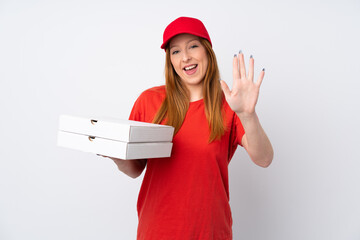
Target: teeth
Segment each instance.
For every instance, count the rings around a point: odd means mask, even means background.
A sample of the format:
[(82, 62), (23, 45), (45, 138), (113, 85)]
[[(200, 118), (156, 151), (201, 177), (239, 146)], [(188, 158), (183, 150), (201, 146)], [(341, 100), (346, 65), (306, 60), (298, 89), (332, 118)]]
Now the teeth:
[(185, 68), (186, 71), (190, 70), (196, 67), (196, 64)]

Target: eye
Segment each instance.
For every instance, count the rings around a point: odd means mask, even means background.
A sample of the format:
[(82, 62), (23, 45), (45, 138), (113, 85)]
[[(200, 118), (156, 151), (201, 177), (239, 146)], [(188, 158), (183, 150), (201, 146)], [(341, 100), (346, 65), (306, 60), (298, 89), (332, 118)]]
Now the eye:
[(178, 53), (180, 51), (176, 50), (172, 52), (172, 55), (174, 55)]
[(199, 46), (195, 44), (190, 47), (191, 48), (195, 48)]

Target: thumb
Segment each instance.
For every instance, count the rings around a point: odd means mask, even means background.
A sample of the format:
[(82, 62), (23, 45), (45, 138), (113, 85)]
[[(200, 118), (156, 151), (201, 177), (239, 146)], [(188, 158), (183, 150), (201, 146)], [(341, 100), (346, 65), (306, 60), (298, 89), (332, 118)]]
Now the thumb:
[(222, 80), (220, 80), (221, 87), (227, 99), (231, 94), (231, 92), (226, 82)]

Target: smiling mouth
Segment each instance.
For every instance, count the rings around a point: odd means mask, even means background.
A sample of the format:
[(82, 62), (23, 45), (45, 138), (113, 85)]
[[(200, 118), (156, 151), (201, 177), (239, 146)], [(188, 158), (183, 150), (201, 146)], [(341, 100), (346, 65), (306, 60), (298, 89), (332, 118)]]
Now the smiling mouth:
[(183, 70), (188, 71), (193, 69), (197, 67), (199, 65), (195, 64), (184, 68)]

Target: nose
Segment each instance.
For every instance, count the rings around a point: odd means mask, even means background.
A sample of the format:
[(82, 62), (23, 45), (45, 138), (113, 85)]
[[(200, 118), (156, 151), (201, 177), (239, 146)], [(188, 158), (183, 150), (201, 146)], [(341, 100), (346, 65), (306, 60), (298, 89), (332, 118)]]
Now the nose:
[(191, 57), (187, 51), (183, 51), (183, 55), (182, 58), (183, 62), (186, 62), (190, 60), (191, 58)]

